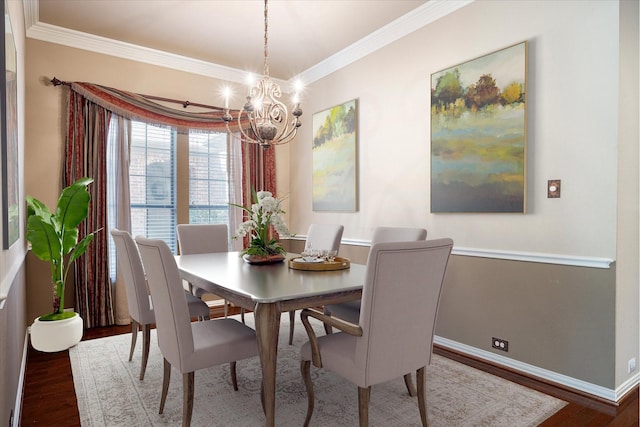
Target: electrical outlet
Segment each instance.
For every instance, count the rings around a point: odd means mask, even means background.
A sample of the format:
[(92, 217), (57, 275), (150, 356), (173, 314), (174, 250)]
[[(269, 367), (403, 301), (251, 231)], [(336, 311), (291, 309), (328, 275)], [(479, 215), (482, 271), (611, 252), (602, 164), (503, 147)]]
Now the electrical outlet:
[(492, 340), (492, 348), (508, 352), (508, 341), (507, 341), (503, 339), (493, 337)]
[(633, 358), (628, 361), (628, 372), (629, 374), (633, 372), (636, 368), (636, 358)]

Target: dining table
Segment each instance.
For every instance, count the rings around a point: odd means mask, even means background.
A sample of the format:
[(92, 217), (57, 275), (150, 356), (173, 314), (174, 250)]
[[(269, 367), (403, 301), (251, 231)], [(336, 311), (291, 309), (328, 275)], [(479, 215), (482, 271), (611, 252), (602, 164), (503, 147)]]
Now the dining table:
[(287, 312), (306, 308), (351, 301), (360, 299), (365, 278), (366, 265), (350, 263), (348, 268), (333, 270), (304, 270), (289, 268), (289, 260), (300, 256), (289, 253), (284, 261), (271, 264), (253, 264), (245, 261), (241, 252), (213, 253), (175, 256), (181, 278), (206, 291), (217, 295), (238, 306), (254, 312), (256, 333), (263, 379), (264, 396), (263, 407), (266, 418), (266, 426), (270, 427), (275, 425), (275, 401), (277, 352), (281, 314)]

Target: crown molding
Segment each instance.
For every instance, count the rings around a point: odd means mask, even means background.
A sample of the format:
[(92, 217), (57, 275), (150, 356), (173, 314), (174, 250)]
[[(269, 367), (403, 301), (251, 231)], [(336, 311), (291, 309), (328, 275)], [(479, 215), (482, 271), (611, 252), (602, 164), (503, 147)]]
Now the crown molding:
[[(115, 40), (97, 36), (44, 23), (39, 22), (27, 29), (27, 37), (47, 42), (98, 53), (178, 70), (239, 83), (246, 83), (246, 72), (217, 64), (165, 52)], [(287, 82), (274, 79), (281, 85), (287, 85)]]
[[(246, 71), (131, 44), (39, 22), (39, 0), (24, 0), (26, 34), (29, 38), (150, 64), (243, 84), (246, 82)], [(288, 81), (273, 79), (287, 91), (291, 91), (295, 82), (299, 79), (308, 85), (411, 33), (473, 2), (475, 0), (430, 0), (424, 4), (301, 73)]]
[(39, 0), (24, 0), (23, 3), (25, 19), (25, 28), (28, 29), (39, 21)]
[(384, 26), (342, 50), (304, 71), (296, 78), (308, 85), (329, 75), (384, 47), (473, 2), (475, 0), (430, 0), (419, 7)]

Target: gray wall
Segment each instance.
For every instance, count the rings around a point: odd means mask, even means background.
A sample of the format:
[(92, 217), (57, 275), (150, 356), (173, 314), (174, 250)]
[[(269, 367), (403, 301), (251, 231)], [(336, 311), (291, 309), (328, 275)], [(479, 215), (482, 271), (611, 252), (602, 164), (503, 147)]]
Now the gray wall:
[[(615, 270), (460, 256), (453, 256), (448, 268), (436, 333), (441, 337), (504, 356), (541, 368), (608, 388), (614, 389), (615, 337)], [(505, 353), (491, 348), (492, 336), (509, 341), (509, 351)]]
[(0, 303), (0, 341), (0, 424), (5, 426), (9, 425), (18, 394), (25, 338), (26, 312), (25, 314), (26, 300), (25, 290), (23, 285), (25, 278), (25, 271), (22, 267), (15, 278), (14, 283), (4, 303)]

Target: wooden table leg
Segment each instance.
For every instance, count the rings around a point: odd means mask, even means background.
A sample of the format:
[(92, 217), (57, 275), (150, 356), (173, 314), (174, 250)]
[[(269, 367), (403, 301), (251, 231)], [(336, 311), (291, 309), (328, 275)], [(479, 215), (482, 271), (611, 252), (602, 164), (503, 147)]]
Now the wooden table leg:
[(279, 330), (281, 312), (277, 303), (266, 303), (264, 304), (257, 304), (254, 315), (255, 319), (256, 331), (263, 377), (264, 397), (264, 406), (266, 418), (266, 427), (275, 427), (275, 401), (276, 379), (276, 367)]

